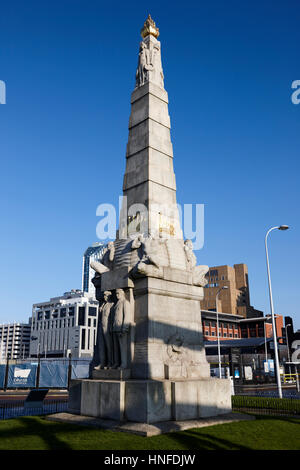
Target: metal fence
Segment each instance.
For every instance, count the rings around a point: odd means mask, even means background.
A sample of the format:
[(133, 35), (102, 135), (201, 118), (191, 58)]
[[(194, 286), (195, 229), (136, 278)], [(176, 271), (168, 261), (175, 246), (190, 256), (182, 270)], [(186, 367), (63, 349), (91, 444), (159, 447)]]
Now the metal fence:
[[(274, 398), (279, 398), (279, 395), (277, 387), (272, 389), (254, 388), (250, 388), (250, 389), (246, 386), (234, 384), (234, 395), (242, 396)], [(282, 394), (283, 398), (294, 399), (300, 399), (300, 392), (297, 391), (297, 388), (282, 388)]]
[(300, 401), (290, 398), (264, 397), (259, 397), (240, 395), (236, 395), (232, 397), (232, 407), (233, 411), (237, 411), (247, 413), (267, 415), (292, 416), (300, 416)]
[(45, 400), (41, 406), (25, 406), (25, 400), (11, 401), (4, 401), (0, 402), (0, 420), (15, 418), (23, 416), (31, 416), (44, 415), (62, 412), (66, 412), (68, 407), (68, 399), (50, 400)]

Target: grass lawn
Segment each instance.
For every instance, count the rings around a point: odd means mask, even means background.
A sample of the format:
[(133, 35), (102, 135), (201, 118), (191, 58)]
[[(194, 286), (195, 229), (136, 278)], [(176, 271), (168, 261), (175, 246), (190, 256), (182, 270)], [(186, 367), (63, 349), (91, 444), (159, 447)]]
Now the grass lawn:
[(300, 419), (272, 417), (259, 417), (254, 421), (248, 421), (224, 424), (200, 429), (193, 429), (182, 432), (176, 432), (147, 438), (130, 434), (97, 429), (47, 421), (42, 417), (22, 417), (22, 418), (0, 421), (0, 450), (148, 450), (194, 450), (198, 449), (209, 450), (247, 450), (252, 449), (275, 450), (300, 450)]

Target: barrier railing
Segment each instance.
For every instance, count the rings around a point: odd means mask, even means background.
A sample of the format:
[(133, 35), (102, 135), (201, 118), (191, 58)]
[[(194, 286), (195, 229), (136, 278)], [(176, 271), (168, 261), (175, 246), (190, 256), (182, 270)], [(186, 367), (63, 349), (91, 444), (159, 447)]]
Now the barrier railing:
[(236, 395), (232, 397), (232, 407), (233, 411), (237, 411), (253, 413), (259, 414), (276, 415), (300, 415), (300, 400), (293, 398), (286, 398), (262, 397), (246, 396)]
[(56, 413), (63, 412), (67, 411), (68, 403), (68, 399), (60, 399), (58, 400), (45, 400), (42, 406), (33, 406), (31, 407), (25, 406), (25, 400), (4, 401), (0, 402), (0, 420), (15, 418), (23, 416), (33, 416), (51, 414)]

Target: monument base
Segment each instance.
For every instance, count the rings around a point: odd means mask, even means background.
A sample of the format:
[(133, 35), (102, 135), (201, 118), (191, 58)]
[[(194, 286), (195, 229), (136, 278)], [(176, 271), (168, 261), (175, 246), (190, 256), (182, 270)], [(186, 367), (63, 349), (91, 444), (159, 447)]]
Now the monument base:
[(119, 380), (121, 381), (129, 379), (131, 376), (131, 370), (129, 369), (98, 369), (94, 368), (92, 372), (92, 377), (93, 379), (104, 380)]
[(145, 437), (149, 437), (172, 432), (184, 431), (193, 428), (200, 428), (243, 421), (255, 420), (255, 416), (235, 412), (224, 414), (218, 416), (198, 419), (194, 420), (176, 421), (167, 421), (149, 424), (145, 423), (124, 422), (120, 422), (113, 420), (103, 419), (91, 417), (81, 416), (69, 413), (64, 413), (63, 412), (46, 416), (46, 420), (76, 425), (85, 426), (120, 432), (125, 432)]
[(153, 423), (165, 421), (173, 421), (191, 420), (216, 416), (231, 413), (231, 384), (229, 379), (204, 378), (206, 379), (180, 380), (98, 380), (93, 379), (71, 380), (68, 412), (102, 419), (146, 423)]

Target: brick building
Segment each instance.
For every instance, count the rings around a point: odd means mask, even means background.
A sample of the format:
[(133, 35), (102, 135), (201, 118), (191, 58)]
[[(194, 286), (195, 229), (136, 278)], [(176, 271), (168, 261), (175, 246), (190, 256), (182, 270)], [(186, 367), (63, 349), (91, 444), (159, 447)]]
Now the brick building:
[[(219, 334), (220, 340), (244, 339), (249, 338), (263, 338), (266, 334), (266, 338), (271, 338), (273, 335), (271, 316), (264, 316), (253, 318), (245, 318), (241, 315), (235, 315), (224, 313), (219, 313)], [(203, 310), (201, 311), (204, 341), (215, 341), (217, 338), (217, 321), (216, 312)], [(279, 339), (279, 343), (283, 343), (284, 332), (283, 315), (276, 315), (275, 320), (276, 324), (277, 336)]]
[(201, 304), (202, 308), (208, 311), (216, 311), (216, 295), (219, 289), (223, 286), (227, 286), (229, 288), (220, 293), (217, 308), (218, 312), (225, 312), (233, 315), (237, 315), (246, 318), (261, 317), (263, 316), (263, 312), (256, 309), (250, 305), (250, 298), (248, 274), (248, 269), (246, 264), (236, 264), (232, 267), (227, 265), (221, 266), (211, 267), (206, 275), (208, 282), (204, 290), (204, 298)]

